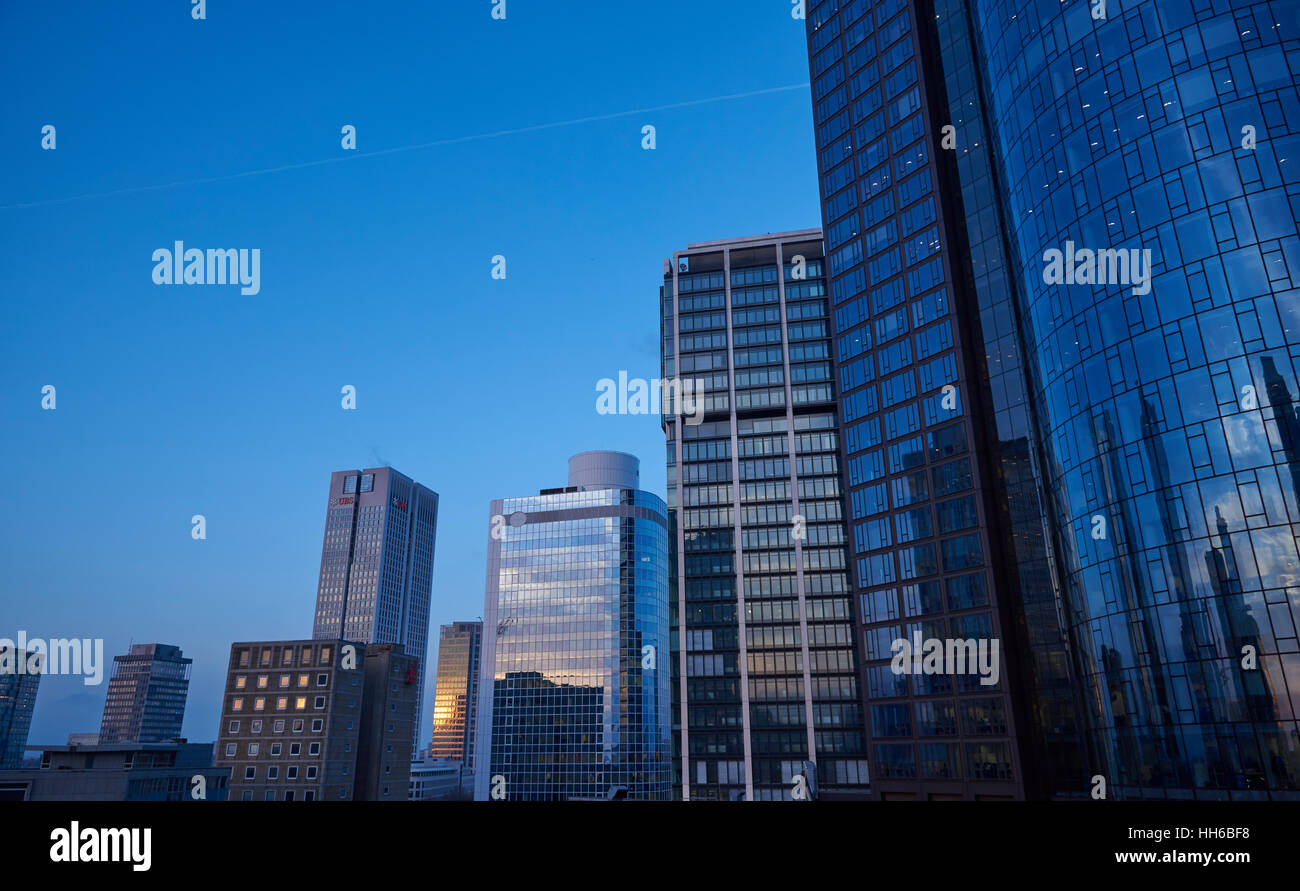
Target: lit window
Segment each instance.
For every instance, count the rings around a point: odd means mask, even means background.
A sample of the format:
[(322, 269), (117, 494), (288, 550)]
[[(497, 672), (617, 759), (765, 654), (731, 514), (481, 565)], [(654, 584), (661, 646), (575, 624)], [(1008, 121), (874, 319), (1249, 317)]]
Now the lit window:
[(259, 711), (264, 710), (266, 701), (264, 697), (257, 697), (255, 700), (255, 710)]
[(306, 708), (307, 698), (304, 696), (300, 696), (295, 698), (295, 710), (302, 710)]
[(285, 710), (287, 707), (288, 697), (278, 697), (276, 705), (277, 710)]
[(267, 675), (260, 675), (257, 680), (257, 685), (258, 689), (265, 689), (268, 685), (268, 681), (269, 679)]
[(232, 711), (238, 711), (242, 710), (243, 706), (243, 697), (237, 697), (232, 700)]
[(246, 676), (241, 675), (236, 678), (235, 688), (243, 690), (246, 686)]

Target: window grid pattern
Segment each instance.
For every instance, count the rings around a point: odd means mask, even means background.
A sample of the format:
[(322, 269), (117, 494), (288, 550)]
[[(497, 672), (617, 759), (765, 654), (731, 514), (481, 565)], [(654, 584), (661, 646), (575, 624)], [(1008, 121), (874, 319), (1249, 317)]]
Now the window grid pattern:
[(491, 699), (480, 717), (487, 764), (475, 773), (479, 799), (491, 798), (497, 789), (509, 801), (602, 798), (614, 787), (624, 787), (632, 800), (666, 800), (671, 797), (668, 673), (661, 660), (668, 655), (667, 538), (663, 501), (651, 494), (633, 490), (601, 489), (507, 499), (494, 503), (494, 513), (513, 519), (493, 543), (487, 634), (496, 636), (489, 652)]
[(921, 28), (935, 13), (905, 0), (827, 2), (813, 5), (808, 20), (814, 110), (839, 383), (850, 539), (873, 773), (883, 793), (929, 788), (934, 793), (1023, 795), (1008, 681), (983, 686), (976, 675), (900, 675), (891, 670), (892, 645), (898, 639), (1003, 639), (996, 576), (990, 573), (984, 451), (970, 422), (971, 393), (965, 356), (973, 330), (959, 315), (968, 296), (952, 272), (961, 262), (950, 246), (937, 150), (940, 136), (927, 105), (931, 88), (920, 66), (934, 36)]
[[(680, 564), (674, 552), (674, 737), (677, 786), (693, 799), (791, 800), (794, 778), (814, 759), (819, 788), (866, 789), (868, 781), (845, 558), (826, 265), (820, 243), (782, 244), (783, 262), (778, 266), (775, 243), (751, 250), (732, 249), (725, 264), (721, 252), (678, 258), (676, 313), (671, 272), (660, 294), (664, 335), (663, 374), (703, 378), (713, 397), (705, 401), (705, 421), (697, 425), (666, 423), (670, 521), (683, 550)], [(682, 457), (679, 482), (676, 454), (680, 434)], [(679, 614), (678, 590), (683, 593), (687, 612)], [(803, 539), (793, 537), (797, 515)]]
[[(975, 32), (988, 70), (988, 112), (1002, 175), (1034, 386), (1046, 455), (1044, 490), (1051, 492), (1060, 568), (1090, 712), (1086, 715), (1095, 764), (1116, 797), (1300, 798), (1300, 641), (1300, 563), (1295, 536), (1300, 515), (1300, 235), (1300, 105), (1295, 87), (1300, 67), (1294, 8), (1287, 3), (1177, 2), (1113, 4), (1104, 22), (1091, 19), (1086, 4), (980, 3)], [(1151, 251), (1149, 287), (1045, 283), (1044, 254), (1071, 241), (1082, 247)]]

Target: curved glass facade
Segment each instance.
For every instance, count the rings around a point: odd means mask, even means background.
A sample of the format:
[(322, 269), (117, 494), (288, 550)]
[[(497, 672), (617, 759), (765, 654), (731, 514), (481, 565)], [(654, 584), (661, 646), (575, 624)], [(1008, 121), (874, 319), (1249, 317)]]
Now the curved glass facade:
[(1300, 107), (1295, 86), (1300, 67), (1296, 4), (1177, 0), (1134, 2), (1081, 2), (989, 0), (970, 4), (1013, 266), (1018, 267), (1019, 313), (1054, 518), (1057, 565), (1084, 695), (1089, 772), (1106, 780), (1109, 797), (1300, 797), (1300, 642), (1300, 557), (1297, 553), (1300, 512)]
[(475, 797), (480, 800), (559, 800), (603, 797), (620, 786), (631, 799), (664, 800), (671, 798), (667, 528), (665, 504), (657, 496), (643, 491), (615, 488), (580, 490), (573, 486), (535, 496), (494, 501), (486, 596)]

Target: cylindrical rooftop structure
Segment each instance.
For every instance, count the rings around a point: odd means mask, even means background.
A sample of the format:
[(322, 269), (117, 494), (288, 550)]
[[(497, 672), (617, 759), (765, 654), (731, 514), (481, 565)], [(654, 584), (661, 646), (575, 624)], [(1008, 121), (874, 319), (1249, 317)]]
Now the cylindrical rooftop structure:
[(569, 459), (569, 470), (568, 485), (584, 490), (608, 489), (613, 488), (633, 490), (639, 489), (639, 459), (631, 454), (609, 451), (591, 451), (575, 455)]

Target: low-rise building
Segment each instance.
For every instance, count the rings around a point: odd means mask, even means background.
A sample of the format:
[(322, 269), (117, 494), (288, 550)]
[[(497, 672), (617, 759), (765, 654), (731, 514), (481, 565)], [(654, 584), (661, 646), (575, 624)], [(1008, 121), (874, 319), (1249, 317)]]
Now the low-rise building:
[(213, 766), (211, 743), (189, 743), (182, 738), (168, 742), (52, 746), (31, 748), (40, 753), (40, 767), (0, 771), (0, 801), (160, 801), (227, 800), (230, 768)]

